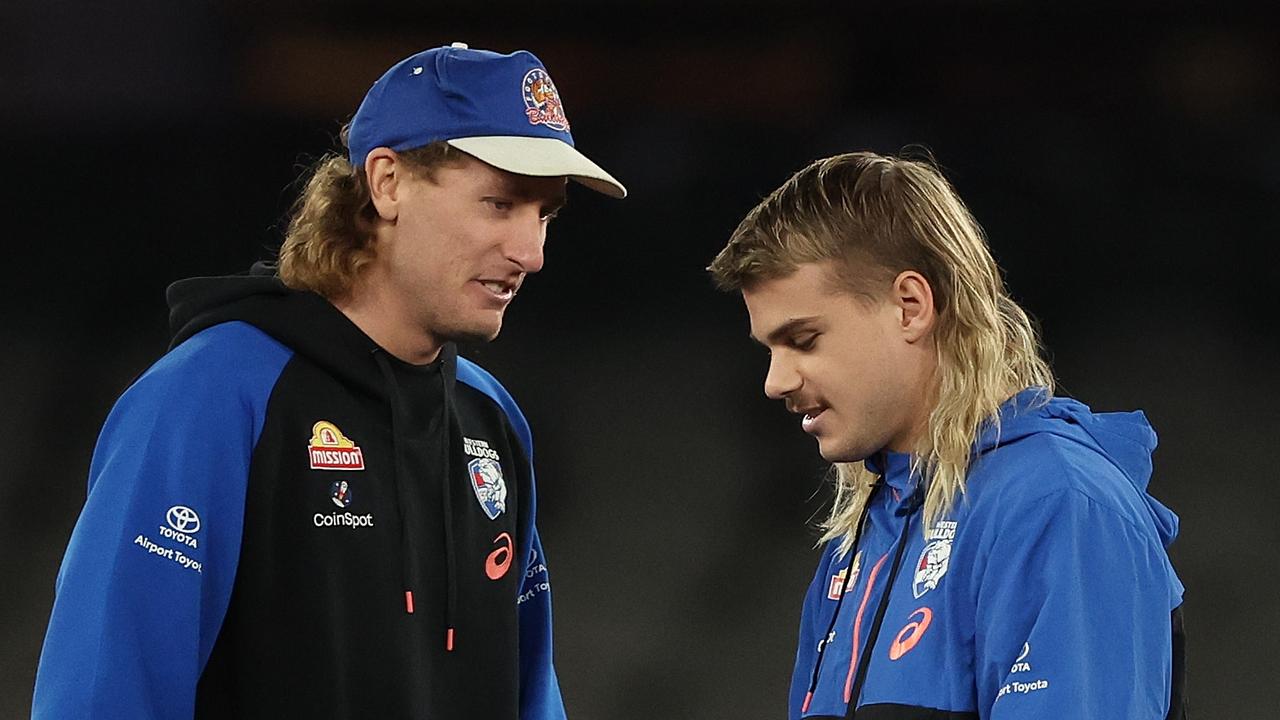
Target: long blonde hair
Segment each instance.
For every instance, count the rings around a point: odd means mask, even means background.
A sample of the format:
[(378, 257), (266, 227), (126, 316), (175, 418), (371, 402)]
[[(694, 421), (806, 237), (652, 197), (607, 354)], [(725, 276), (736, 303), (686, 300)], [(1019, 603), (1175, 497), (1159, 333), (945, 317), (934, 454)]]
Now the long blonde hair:
[[(377, 217), (363, 168), (353, 167), (344, 153), (330, 153), (321, 158), (311, 169), (304, 188), (292, 207), (290, 221), (278, 255), (278, 273), (282, 281), (291, 288), (312, 291), (331, 299), (339, 299), (348, 293), (361, 269), (373, 260), (375, 250), (373, 246)], [(398, 158), (416, 175), (432, 181), (436, 167), (461, 162), (464, 154), (442, 141), (398, 153)], [(348, 140), (349, 124), (343, 127), (340, 137), (344, 150)]]
[[(880, 299), (895, 276), (908, 269), (922, 273), (933, 290), (937, 319), (934, 330), (937, 366), (927, 427), (912, 452), (912, 470), (923, 480), (925, 529), (948, 515), (964, 489), (974, 443), (985, 427), (997, 424), (1000, 404), (1025, 387), (1040, 386), (1052, 395), (1053, 375), (1042, 355), (1038, 334), (1027, 314), (1011, 299), (981, 229), (955, 191), (932, 163), (859, 151), (819, 160), (800, 170), (747, 214), (708, 269), (722, 290), (738, 290), (760, 280), (787, 277), (803, 263), (839, 260), (841, 279), (855, 294)], [(823, 541), (840, 538), (845, 552), (853, 541), (854, 527), (877, 477), (860, 461), (834, 464), (835, 501), (830, 515), (821, 524)]]

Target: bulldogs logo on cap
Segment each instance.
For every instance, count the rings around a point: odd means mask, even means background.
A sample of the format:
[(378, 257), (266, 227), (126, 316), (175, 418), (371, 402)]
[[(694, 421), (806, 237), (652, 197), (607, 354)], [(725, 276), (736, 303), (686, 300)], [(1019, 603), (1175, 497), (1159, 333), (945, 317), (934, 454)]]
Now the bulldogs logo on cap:
[(522, 93), (526, 107), (526, 114), (530, 123), (534, 125), (542, 124), (559, 131), (569, 131), (569, 125), (557, 89), (547, 72), (541, 68), (534, 68), (524, 75), (522, 86)]
[(482, 509), (490, 520), (495, 519), (505, 511), (507, 492), (500, 464), (489, 458), (483, 457), (471, 460), (467, 466), (473, 490)]

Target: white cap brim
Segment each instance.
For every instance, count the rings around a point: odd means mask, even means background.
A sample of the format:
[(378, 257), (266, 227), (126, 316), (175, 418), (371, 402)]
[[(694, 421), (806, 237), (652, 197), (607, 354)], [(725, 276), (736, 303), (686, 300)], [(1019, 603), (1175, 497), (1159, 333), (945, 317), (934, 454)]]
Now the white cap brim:
[(543, 177), (565, 176), (571, 178), (589, 188), (615, 198), (624, 198), (627, 194), (625, 187), (616, 179), (566, 142), (553, 138), (509, 136), (483, 136), (449, 139), (448, 144), (490, 165), (516, 174)]

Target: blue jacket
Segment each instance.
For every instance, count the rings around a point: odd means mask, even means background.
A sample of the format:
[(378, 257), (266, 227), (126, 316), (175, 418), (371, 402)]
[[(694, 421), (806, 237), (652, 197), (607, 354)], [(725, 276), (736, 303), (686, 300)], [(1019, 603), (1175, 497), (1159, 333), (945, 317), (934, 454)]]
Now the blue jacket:
[(1178, 530), (1177, 516), (1146, 493), (1156, 436), (1141, 412), (1096, 415), (1078, 401), (1056, 398), (1043, 403), (1043, 390), (1028, 389), (1004, 405), (999, 428), (988, 428), (977, 444), (966, 487), (950, 516), (923, 531), (919, 492), (906, 455), (885, 452), (868, 460), (868, 467), (884, 477), (868, 504), (865, 527), (851, 558), (838, 554), (838, 540), (827, 545), (804, 602), (788, 717), (846, 717), (849, 696), (856, 696), (857, 718), (1112, 718), (1165, 719), (1175, 687), (1173, 611), (1181, 606), (1183, 590), (1165, 551)]
[(491, 375), (447, 349), (436, 364), (415, 368), (388, 356), (323, 298), (287, 290), (270, 276), (186, 280), (170, 290), (176, 346), (130, 386), (107, 418), (91, 464), (88, 497), (58, 574), (56, 598), (38, 670), (33, 709), (34, 718), (188, 719), (193, 717), (472, 717), (562, 720), (565, 713), (552, 663), (550, 591), (536, 526), (530, 430), (515, 402)]

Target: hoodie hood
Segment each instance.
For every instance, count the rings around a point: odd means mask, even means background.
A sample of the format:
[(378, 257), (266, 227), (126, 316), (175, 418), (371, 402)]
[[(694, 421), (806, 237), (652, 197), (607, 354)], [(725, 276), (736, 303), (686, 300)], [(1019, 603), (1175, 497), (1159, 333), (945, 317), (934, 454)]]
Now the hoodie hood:
[(1034, 434), (1046, 433), (1068, 439), (1087, 447), (1105, 458), (1123, 474), (1144, 499), (1164, 546), (1171, 544), (1178, 531), (1178, 518), (1173, 512), (1146, 492), (1152, 473), (1152, 454), (1158, 443), (1156, 434), (1142, 411), (1095, 413), (1085, 404), (1071, 398), (1049, 397), (1045, 388), (1029, 388), (1017, 394), (1002, 406), (998, 422), (985, 428), (975, 446), (975, 452), (981, 454)]
[[(381, 400), (388, 408), (393, 450), (392, 474), (400, 529), (402, 574), (406, 613), (414, 614), (414, 590), (430, 586), (420, 574), (417, 549), (421, 544), (421, 523), (406, 514), (408, 486), (411, 481), (406, 452), (407, 403), (425, 401), (438, 403), (439, 468), (441, 479), (451, 478), (452, 397), (456, 381), (456, 347), (451, 343), (445, 344), (438, 359), (426, 368), (439, 367), (439, 395), (406, 399), (394, 367), (407, 365), (390, 355), (325, 298), (313, 293), (289, 289), (276, 275), (274, 266), (259, 262), (245, 275), (191, 278), (173, 283), (167, 290), (173, 348), (207, 327), (230, 321), (242, 321), (257, 327), (354, 390)], [(449, 482), (441, 480), (441, 508), (447, 572), (445, 587), (446, 649), (453, 650), (453, 627), (458, 605), (455, 537)]]
[[(237, 320), (252, 324), (359, 391), (381, 398), (388, 397), (387, 385), (376, 359), (376, 354), (385, 353), (379, 346), (327, 300), (314, 293), (290, 289), (276, 276), (274, 265), (258, 262), (247, 274), (219, 277), (201, 277), (179, 280), (168, 287), (166, 297), (170, 310), (171, 347), (175, 347), (199, 331), (220, 323)], [(452, 385), (455, 381), (456, 348), (449, 342), (441, 352), (446, 381)]]

